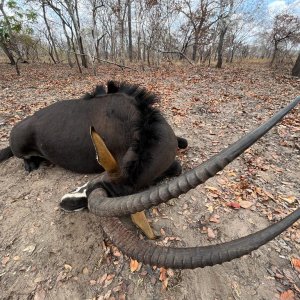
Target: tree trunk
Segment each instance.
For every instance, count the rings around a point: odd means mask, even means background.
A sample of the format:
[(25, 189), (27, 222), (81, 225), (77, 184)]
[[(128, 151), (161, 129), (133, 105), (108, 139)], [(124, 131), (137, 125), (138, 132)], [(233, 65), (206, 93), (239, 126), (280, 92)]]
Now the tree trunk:
[[(9, 51), (12, 55), (12, 51), (14, 51), (15, 52), (17, 56), (17, 60), (22, 59), (22, 56), (15, 42), (15, 40), (12, 29), (9, 17), (7, 16), (5, 11), (4, 10), (3, 1), (0, 6), (0, 10), (2, 14), (5, 21), (6, 25), (8, 29), (9, 37), (9, 44), (11, 49)], [(17, 61), (15, 60), (13, 61), (15, 61), (14, 65), (17, 65)], [(3, 43), (4, 45), (5, 41), (2, 41), (1, 44)], [(17, 71), (18, 75), (20, 74)], [(8, 50), (7, 46), (6, 47)], [(6, 54), (7, 56), (7, 53)]]
[[(76, 49), (74, 41), (74, 34), (72, 28), (71, 29), (71, 40), (70, 38), (72, 46), (75, 56), (76, 63), (78, 68), (79, 72), (82, 73), (82, 70), (79, 62), (78, 55), (76, 52)], [(79, 54), (80, 56), (80, 53)]]
[[(120, 38), (120, 45), (119, 54), (120, 62), (123, 64), (125, 64), (124, 41), (124, 17), (123, 17), (121, 8), (122, 6), (121, 0), (118, 0), (118, 5), (119, 9), (117, 13), (118, 23), (118, 27)], [(124, 7), (124, 11), (125, 13), (125, 9)]]
[(56, 47), (54, 40), (52, 36), (51, 30), (47, 19), (46, 14), (45, 4), (44, 2), (42, 3), (43, 15), (44, 20), (48, 33), (49, 39), (49, 44), (52, 44), (49, 46), (53, 49), (55, 56), (56, 60), (51, 57), (53, 59), (54, 63), (58, 62), (58, 64), (60, 60), (59, 59), (58, 53)]
[(132, 62), (133, 56), (133, 51), (132, 38), (132, 34), (131, 17), (131, 0), (126, 0), (128, 1), (127, 6), (128, 4), (128, 44), (128, 53), (130, 62)]
[(9, 58), (10, 62), (11, 65), (15, 65), (16, 63), (16, 62), (13, 55), (7, 47), (5, 43), (3, 43), (0, 39), (0, 46), (3, 50), (7, 57)]
[(20, 71), (18, 63), (19, 63), (20, 57), (16, 60), (15, 66), (16, 72), (19, 77), (20, 75)]
[(197, 56), (198, 47), (199, 41), (199, 32), (200, 31), (196, 30), (194, 35), (194, 39), (195, 39), (192, 51), (192, 60), (196, 62)]
[(48, 52), (49, 55), (54, 64), (56, 64), (56, 61), (53, 55), (53, 49), (51, 45), (49, 45)]
[(292, 75), (295, 76), (300, 77), (300, 51), (299, 54), (294, 66), (292, 70)]
[(141, 36), (139, 32), (137, 39), (137, 58), (139, 62), (141, 59)]
[(275, 39), (274, 50), (272, 56), (271, 63), (270, 61), (270, 66), (272, 66), (276, 58), (278, 50), (278, 43)]
[(230, 60), (229, 62), (232, 63), (233, 61), (234, 56), (236, 48), (234, 46), (231, 51)]
[(73, 68), (73, 64), (71, 59), (71, 55), (70, 55), (72, 48), (70, 38), (67, 32), (66, 28), (66, 24), (64, 20), (65, 19), (60, 19), (62, 20), (63, 28), (67, 41), (68, 48), (67, 53), (67, 57), (69, 66), (72, 68)]
[(222, 67), (223, 57), (223, 52), (224, 38), (228, 27), (225, 24), (222, 28), (220, 33), (218, 46), (217, 51), (217, 61), (216, 68), (220, 68)]
[(72, 7), (71, 3), (68, 1), (66, 1), (68, 12), (72, 20), (72, 22), (74, 26), (76, 40), (78, 48), (80, 55), (82, 65), (84, 68), (88, 68), (87, 59), (84, 50), (83, 42), (81, 34), (80, 24), (78, 10), (77, 0), (75, 0), (74, 3), (74, 7)]

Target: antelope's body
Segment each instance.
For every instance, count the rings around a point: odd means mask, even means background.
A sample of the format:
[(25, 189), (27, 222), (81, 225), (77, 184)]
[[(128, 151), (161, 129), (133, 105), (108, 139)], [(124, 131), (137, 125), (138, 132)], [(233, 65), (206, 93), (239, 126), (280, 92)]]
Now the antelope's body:
[(171, 167), (174, 161), (178, 144), (177, 139), (172, 129), (158, 110), (154, 109), (152, 105), (156, 100), (155, 96), (136, 86), (120, 85), (109, 81), (107, 93), (103, 87), (97, 87), (92, 95), (88, 94), (82, 99), (63, 101), (55, 103), (39, 111), (15, 125), (10, 134), (10, 150), (14, 156), (24, 159), (26, 169), (30, 171), (36, 168), (43, 159), (72, 171), (82, 173), (100, 173), (104, 170), (97, 162), (94, 146), (89, 133), (92, 126), (101, 137), (109, 150), (115, 158), (121, 169), (121, 176), (119, 180), (122, 184), (134, 186), (134, 190), (149, 185)]

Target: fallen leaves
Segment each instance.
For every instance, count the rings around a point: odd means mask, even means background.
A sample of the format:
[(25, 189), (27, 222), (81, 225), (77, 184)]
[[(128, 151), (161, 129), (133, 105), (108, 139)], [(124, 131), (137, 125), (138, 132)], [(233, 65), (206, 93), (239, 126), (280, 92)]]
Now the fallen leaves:
[(211, 186), (205, 186), (204, 188), (209, 192), (209, 196), (210, 194), (213, 198), (217, 198), (221, 195), (221, 191), (219, 191), (219, 189), (215, 187)]
[(281, 197), (280, 195), (281, 200), (282, 199), (290, 204), (292, 204), (296, 201), (296, 197), (292, 195), (285, 197)]
[[(240, 161), (242, 169), (240, 168), (239, 159), (235, 165), (233, 164), (229, 166), (230, 170), (226, 168), (221, 175), (217, 175), (212, 181), (208, 181), (205, 188), (206, 194), (210, 196), (205, 204), (206, 208), (200, 213), (206, 216), (205, 222), (209, 221), (211, 223), (206, 224), (207, 230), (204, 238), (213, 238), (216, 234), (215, 226), (222, 227), (218, 225), (220, 221), (224, 222), (227, 216), (223, 213), (225, 209), (227, 213), (231, 209), (237, 209), (241, 208), (246, 209), (257, 210), (261, 215), (261, 212), (266, 213), (271, 219), (276, 221), (276, 218), (282, 218), (283, 215), (288, 213), (287, 208), (289, 203), (295, 205), (298, 194), (291, 195), (288, 193), (293, 193), (292, 189), (287, 189), (291, 186), (286, 185), (286, 189), (279, 184), (284, 180), (288, 181), (293, 174), (289, 174), (288, 179), (279, 177), (282, 174), (284, 174), (286, 166), (281, 164), (280, 157), (282, 157), (281, 148), (277, 148), (277, 143), (273, 136), (277, 135), (274, 130), (274, 134), (269, 135), (266, 138), (267, 143), (262, 142), (259, 146), (263, 148), (262, 150), (266, 150), (266, 144), (273, 147), (278, 155), (271, 154), (265, 155), (263, 160), (254, 158), (251, 163), (247, 164), (242, 157)], [(206, 126), (217, 125), (211, 120), (215, 121), (216, 117), (210, 118), (209, 114), (212, 110), (208, 110), (210, 106), (210, 99), (218, 97), (214, 93), (213, 89), (209, 88), (206, 90), (200, 85), (195, 87), (195, 91), (197, 88), (197, 98), (192, 95), (186, 95), (183, 106), (179, 101), (173, 103), (171, 97), (174, 97), (174, 92), (166, 88), (168, 80), (161, 80), (157, 86), (155, 80), (152, 80), (152, 87), (149, 83), (145, 78), (145, 81), (142, 73), (140, 80), (145, 85), (149, 85), (149, 90), (156, 90), (160, 92), (162, 96), (162, 100), (161, 107), (166, 108), (162, 110), (171, 116), (176, 116), (175, 123), (179, 124), (183, 127), (178, 131), (181, 133), (189, 132), (191, 126), (204, 128), (195, 133), (191, 133), (187, 138), (189, 138), (191, 142), (191, 148), (184, 154), (188, 154), (182, 159), (187, 167), (188, 163), (196, 158), (200, 159), (194, 163), (197, 164), (204, 160), (205, 156), (209, 153), (205, 147), (205, 140), (198, 144), (197, 136), (202, 137), (201, 131), (207, 130), (212, 133), (212, 135), (209, 142), (214, 146), (214, 150), (220, 150), (225, 143), (230, 142), (231, 137), (224, 139), (218, 133), (218, 128), (211, 129)], [(79, 266), (74, 263), (74, 272), (70, 272), (72, 267), (66, 266), (60, 264), (59, 267), (63, 266), (63, 275), (58, 276), (58, 280), (65, 280), (65, 277), (74, 273), (77, 268), (80, 275), (88, 284), (95, 285), (92, 289), (94, 290), (103, 288), (104, 285), (113, 291), (100, 290), (104, 295), (102, 299), (119, 299), (117, 295), (113, 294), (118, 291), (113, 289), (113, 283), (115, 279), (116, 283), (122, 275), (123, 272), (132, 277), (132, 284), (136, 284), (143, 278), (141, 274), (147, 274), (145, 278), (145, 283), (141, 283), (147, 288), (146, 279), (149, 275), (150, 278), (155, 277), (156, 281), (160, 278), (158, 285), (162, 284), (164, 288), (170, 287), (172, 283), (171, 279), (172, 275), (172, 271), (169, 269), (165, 270), (161, 269), (158, 272), (158, 269), (154, 270), (152, 269), (147, 273), (148, 270), (144, 265), (141, 272), (137, 273), (141, 265), (137, 262), (132, 265), (130, 260), (130, 272), (127, 264), (127, 269), (119, 273), (116, 271), (116, 267), (123, 267), (124, 263), (128, 261), (126, 257), (124, 256), (124, 261), (119, 259), (124, 255), (120, 251), (111, 247), (109, 254), (105, 253), (110, 258), (110, 269), (101, 270), (101, 272), (108, 272), (102, 275), (104, 273), (98, 273), (95, 276), (94, 267), (87, 266), (91, 269), (88, 276), (82, 276), (82, 261)], [(97, 83), (99, 83), (99, 78), (92, 78), (89, 80), (83, 80), (80, 77), (80, 82), (72, 75), (70, 75), (70, 81), (61, 80), (49, 81), (46, 77), (41, 87), (37, 84), (36, 94), (42, 95), (42, 93), (47, 104), (51, 102), (51, 97), (57, 99), (66, 99), (72, 94), (76, 94), (76, 97), (91, 89)], [(34, 94), (30, 99), (26, 93), (26, 89), (23, 89), (25, 93), (24, 99), (14, 99), (20, 101), (20, 106), (17, 101), (16, 103), (9, 102), (2, 98), (7, 106), (11, 111), (13, 115), (8, 114), (6, 121), (10, 124), (14, 123), (21, 119), (35, 110), (39, 108), (36, 97)], [(22, 252), (23, 248), (28, 245), (23, 243), (20, 249), (16, 249), (16, 253), (10, 253), (10, 260), (7, 252), (3, 253), (2, 263), (7, 269), (7, 273), (13, 274), (14, 269), (8, 270), (9, 268), (22, 264), (30, 252), (38, 251), (32, 248), (28, 248), (26, 252)], [(191, 107), (191, 102), (197, 102), (197, 106), (204, 105), (202, 104), (206, 101), (207, 110), (203, 112), (206, 114), (201, 118), (196, 115), (194, 115), (189, 119), (190, 123), (186, 122), (186, 114), (188, 114), (187, 110), (182, 110), (182, 106)], [(224, 125), (221, 134), (233, 133), (233, 129), (237, 129), (234, 134), (239, 134), (239, 128), (233, 126), (237, 126), (234, 119), (232, 124), (228, 123), (225, 115), (221, 120), (222, 125)], [(175, 235), (179, 232), (173, 232), (167, 227), (170, 225), (163, 224), (164, 228), (162, 232), (163, 237), (161, 243), (184, 244), (182, 243), (177, 243), (177, 238), (173, 237), (166, 237), (166, 232)], [(278, 177), (275, 181), (270, 181), (265, 184), (262, 177), (256, 176), (265, 172), (264, 170), (268, 170), (268, 165), (270, 166), (270, 170)], [(285, 98), (287, 102), (288, 97), (286, 97), (277, 102), (275, 98), (273, 102), (274, 103), (273, 107), (269, 106), (270, 102), (265, 104), (265, 101), (261, 102), (261, 115), (273, 109), (277, 105), (279, 105), (281, 100)], [(299, 259), (294, 257), (291, 261), (291, 265), (289, 266), (293, 273), (299, 272)], [(159, 217), (164, 213), (168, 212), (168, 208), (152, 208), (152, 216)], [(235, 96), (230, 91), (226, 91), (226, 99), (222, 99), (226, 102), (229, 97), (233, 108), (237, 104), (236, 99), (232, 98)], [(200, 202), (201, 198), (193, 199), (195, 197), (191, 195), (191, 202), (188, 202), (188, 207), (184, 206), (182, 209), (192, 211), (194, 205), (189, 205), (194, 201)], [(255, 126), (255, 114), (253, 124), (251, 118), (247, 119), (242, 129), (250, 128)], [(247, 104), (248, 98), (246, 102), (241, 98), (240, 102), (244, 102), (246, 113), (253, 117), (251, 108), (251, 104)], [(286, 274), (282, 273), (275, 273), (277, 280), (287, 280)], [(237, 84), (247, 78), (247, 76), (242, 76), (238, 73), (236, 77)], [(103, 72), (105, 77), (100, 79), (103, 83), (112, 74), (108, 71)], [(195, 149), (203, 156), (198, 157), (196, 153), (190, 156), (192, 147), (200, 147)], [(207, 74), (203, 68), (203, 73), (198, 78), (197, 82), (201, 83)], [(299, 235), (295, 236), (298, 231), (297, 227), (294, 229), (295, 241), (299, 243), (300, 239)], [(22, 261), (16, 264), (15, 261), (14, 255), (18, 255), (22, 257)], [(293, 117), (288, 119), (294, 121), (290, 124), (296, 124), (297, 114), (295, 113)], [(251, 281), (254, 280), (252, 276), (243, 278), (244, 280), (249, 279), (249, 285), (251, 288)], [(216, 81), (215, 74), (209, 74), (209, 78), (207, 82), (212, 79)], [(188, 226), (188, 229), (185, 231), (188, 235), (189, 231), (195, 234), (195, 230)], [(6, 144), (8, 140), (8, 134), (1, 136)], [(288, 128), (285, 133), (285, 135), (289, 135), (293, 128)], [(260, 155), (260, 149), (258, 152), (252, 151), (252, 156)], [(222, 109), (219, 102), (217, 102), (214, 108)], [(296, 294), (296, 290), (290, 282), (287, 288), (295, 289), (294, 290)], [(185, 88), (178, 83), (178, 87), (186, 93)], [(282, 294), (291, 296), (292, 292), (287, 291)], [(28, 76), (28, 84), (32, 84), (31, 76)], [(23, 114), (14, 114), (16, 110), (21, 110)], [(256, 283), (261, 283), (261, 278), (255, 278)], [(245, 172), (248, 172), (243, 179), (240, 174)], [(224, 202), (232, 203), (227, 206), (228, 208), (224, 207)], [(239, 114), (239, 108), (237, 108), (233, 115)], [(287, 161), (289, 156), (283, 154), (283, 158)], [(185, 277), (182, 284), (184, 288), (186, 286), (184, 280), (188, 280)], [(251, 167), (251, 170), (245, 170), (243, 163), (246, 164), (246, 169)], [(42, 249), (38, 241), (37, 248), (38, 250)], [(49, 90), (48, 94), (43, 95), (44, 90)], [(28, 102), (28, 106), (23, 106), (22, 102)], [(185, 243), (188, 237), (182, 236)], [(119, 266), (112, 264), (117, 261), (119, 262)], [(113, 281), (112, 273), (117, 274)], [(243, 93), (247, 91), (246, 82)], [(22, 86), (21, 89), (17, 82), (17, 87), (22, 92)], [(1, 102), (0, 110), (3, 109), (3, 103)], [(170, 118), (171, 124), (174, 125), (172, 118)], [(248, 217), (247, 211), (242, 212)], [(248, 97), (257, 97), (257, 95), (251, 95)], [(34, 260), (34, 254), (29, 258)], [(46, 74), (51, 74), (51, 72), (42, 72)], [(192, 86), (188, 86), (188, 89), (192, 90)], [(198, 92), (201, 87), (201, 96)], [(11, 128), (6, 126), (5, 131)], [(128, 80), (131, 81), (134, 79), (129, 77)], [(260, 170), (261, 172), (257, 174), (256, 170)], [(268, 203), (270, 199), (275, 201)], [(174, 224), (176, 221), (176, 215), (174, 218)], [(266, 191), (269, 187), (271, 192)], [(9, 83), (12, 87), (16, 85)], [(281, 210), (280, 204), (284, 206)], [(255, 222), (258, 219), (252, 218)], [(267, 95), (262, 90), (262, 94)], [(17, 109), (15, 109), (15, 104), (17, 104)], [(289, 255), (286, 253), (281, 253), (284, 255)], [(218, 117), (222, 118), (221, 113)], [(52, 69), (57, 71), (56, 67)], [(182, 224), (180, 222), (178, 229)], [(132, 274), (127, 274), (131, 272), (135, 272)], [(146, 72), (144, 73), (151, 78)], [(263, 167), (259, 167), (261, 163)], [(232, 78), (231, 73), (229, 78)], [(40, 258), (40, 255), (35, 256)], [(293, 151), (297, 151), (295, 148)], [(280, 198), (280, 192), (282, 197)], [(209, 228), (210, 225), (213, 228)], [(26, 239), (22, 240), (26, 242)], [(294, 269), (292, 271), (292, 265)], [(43, 296), (41, 292), (41, 298)], [(246, 114), (244, 117), (247, 118)], [(152, 270), (153, 273), (149, 272)]]
[(159, 279), (162, 283), (162, 285), (163, 289), (167, 289), (168, 283), (168, 279), (169, 281), (167, 274), (167, 269), (166, 269), (162, 267), (160, 269), (160, 274)]
[(104, 282), (104, 286), (103, 287), (105, 288), (111, 284), (115, 276), (115, 274), (111, 274), (107, 275), (107, 276)]
[(10, 259), (10, 257), (8, 256), (4, 256), (1, 261), (3, 267), (5, 267), (8, 262)]
[(209, 239), (215, 239), (216, 238), (216, 234), (215, 234), (213, 229), (209, 227), (207, 229), (207, 234)]
[(236, 209), (242, 208), (241, 207), (240, 203), (236, 202), (228, 202), (227, 201), (226, 206)]
[(34, 298), (33, 296), (33, 300), (44, 300), (46, 297), (46, 291), (40, 287), (39, 287), (35, 293)]
[(66, 272), (70, 272), (72, 270), (72, 266), (68, 264), (66, 264), (65, 263), (64, 268), (66, 271)]
[(97, 283), (102, 284), (106, 279), (108, 275), (106, 272), (103, 276), (102, 274), (102, 277), (99, 278), (97, 282)]
[(292, 290), (288, 290), (286, 291), (282, 293), (281, 292), (280, 299), (281, 300), (295, 300), (295, 295), (293, 291)]
[(245, 209), (247, 209), (251, 207), (254, 203), (249, 201), (243, 200), (242, 200), (239, 202), (240, 206), (241, 207)]
[(212, 215), (209, 219), (209, 221), (213, 223), (218, 223), (216, 224), (220, 223), (220, 216), (216, 214)]
[(36, 245), (30, 245), (26, 247), (23, 249), (23, 252), (29, 252), (27, 253), (32, 254), (34, 251), (36, 247)]
[(298, 258), (292, 258), (291, 261), (292, 266), (296, 269), (294, 270), (297, 270), (300, 274), (300, 259)]
[(131, 259), (130, 262), (130, 268), (131, 272), (135, 272), (139, 270), (140, 268), (140, 264), (137, 260)]

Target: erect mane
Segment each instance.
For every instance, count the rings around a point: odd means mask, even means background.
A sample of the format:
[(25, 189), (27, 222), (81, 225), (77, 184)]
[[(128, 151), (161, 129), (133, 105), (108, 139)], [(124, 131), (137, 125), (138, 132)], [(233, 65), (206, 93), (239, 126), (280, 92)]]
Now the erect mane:
[(92, 93), (87, 93), (81, 98), (87, 100), (100, 96), (107, 94), (122, 93), (131, 96), (135, 98), (140, 109), (142, 109), (155, 103), (159, 101), (158, 97), (153, 93), (150, 92), (136, 84), (131, 84), (124, 82), (108, 81), (106, 86), (104, 85), (97, 85)]
[(129, 184), (134, 184), (137, 178), (151, 162), (152, 158), (152, 149), (159, 141), (160, 136), (159, 133), (158, 125), (165, 121), (160, 112), (152, 106), (155, 103), (159, 100), (157, 96), (138, 85), (130, 84), (124, 82), (108, 81), (106, 87), (102, 85), (96, 87), (94, 91), (90, 94), (86, 94), (83, 99), (90, 99), (107, 94), (123, 93), (132, 97), (136, 100), (136, 106), (140, 113), (140, 119), (135, 126), (134, 135), (134, 139), (130, 147), (132, 152), (132, 159), (129, 159), (122, 167), (122, 175), (127, 179)]

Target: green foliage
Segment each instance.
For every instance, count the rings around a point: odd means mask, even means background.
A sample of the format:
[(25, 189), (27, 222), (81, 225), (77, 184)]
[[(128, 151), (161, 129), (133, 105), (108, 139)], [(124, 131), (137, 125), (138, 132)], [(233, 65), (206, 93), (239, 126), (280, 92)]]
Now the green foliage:
[(16, 1), (10, 0), (7, 2), (7, 7), (13, 10), (13, 9), (18, 8)]
[(27, 25), (30, 22), (34, 22), (37, 17), (37, 13), (30, 9), (23, 9), (19, 6), (17, 2), (13, 0), (8, 0), (5, 4), (3, 8), (4, 11), (8, 10), (12, 13), (9, 15), (6, 13), (0, 15), (0, 39), (4, 42), (9, 42), (13, 36), (23, 33), (28, 34), (32, 34), (34, 30)]

